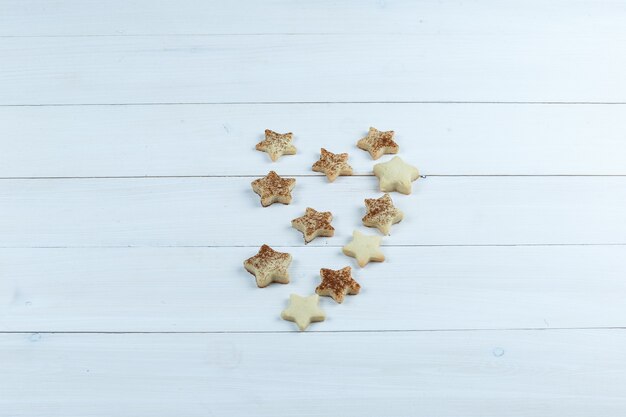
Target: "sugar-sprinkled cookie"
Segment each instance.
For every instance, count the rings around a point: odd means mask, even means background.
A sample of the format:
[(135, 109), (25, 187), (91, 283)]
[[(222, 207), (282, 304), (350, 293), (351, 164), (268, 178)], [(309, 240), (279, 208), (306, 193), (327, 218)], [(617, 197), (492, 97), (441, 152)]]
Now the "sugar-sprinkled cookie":
[(398, 153), (399, 147), (397, 143), (393, 139), (394, 131), (380, 131), (373, 127), (369, 127), (368, 135), (357, 142), (357, 147), (364, 150), (368, 151), (374, 160), (378, 159), (385, 154), (394, 154)]
[(321, 147), (321, 155), (319, 160), (313, 164), (312, 171), (325, 173), (329, 181), (332, 182), (340, 175), (352, 175), (352, 168), (347, 162), (349, 156), (347, 153), (335, 154)]
[(302, 232), (304, 236), (305, 243), (308, 243), (318, 236), (331, 237), (334, 235), (334, 229), (331, 224), (332, 218), (332, 214), (329, 212), (319, 212), (311, 208), (306, 208), (305, 215), (292, 220), (292, 227)]
[(271, 282), (276, 282), (284, 284), (289, 283), (289, 277), (288, 268), (292, 260), (291, 254), (274, 251), (270, 246), (263, 244), (256, 255), (244, 261), (244, 266), (246, 270), (255, 276), (258, 287), (262, 288), (268, 286)]
[(379, 178), (380, 190), (386, 192), (397, 191), (404, 194), (411, 194), (411, 183), (419, 177), (419, 172), (417, 168), (405, 163), (401, 158), (396, 156), (387, 162), (381, 163), (374, 165), (374, 174)]
[(320, 275), (322, 279), (321, 284), (316, 289), (316, 293), (323, 296), (330, 296), (338, 303), (342, 303), (346, 294), (353, 295), (359, 294), (360, 286), (351, 276), (351, 267), (347, 266), (339, 270), (334, 270), (323, 268), (320, 271)]
[(346, 256), (355, 257), (360, 267), (363, 267), (371, 261), (381, 262), (385, 260), (385, 256), (380, 250), (380, 245), (382, 240), (382, 236), (368, 236), (356, 230), (353, 233), (353, 240), (341, 249)]
[(296, 180), (293, 178), (283, 178), (271, 170), (266, 177), (252, 181), (251, 183), (253, 191), (261, 197), (261, 203), (264, 208), (276, 202), (284, 204), (290, 204), (292, 200), (291, 191), (295, 186)]
[(365, 199), (366, 213), (362, 220), (365, 226), (378, 228), (384, 235), (389, 235), (390, 231), (391, 225), (400, 222), (403, 218), (403, 213), (393, 205), (393, 202), (389, 194), (386, 194), (377, 199)]
[(300, 331), (304, 330), (313, 322), (325, 321), (325, 313), (319, 308), (319, 297), (316, 293), (307, 297), (303, 297), (296, 294), (291, 294), (288, 307), (282, 311), (281, 316), (284, 320), (291, 321), (296, 323)]
[(256, 145), (257, 150), (268, 153), (272, 161), (276, 161), (281, 155), (292, 155), (296, 153), (296, 148), (291, 144), (293, 135), (291, 132), (283, 134), (278, 133), (268, 129), (265, 129), (265, 139)]

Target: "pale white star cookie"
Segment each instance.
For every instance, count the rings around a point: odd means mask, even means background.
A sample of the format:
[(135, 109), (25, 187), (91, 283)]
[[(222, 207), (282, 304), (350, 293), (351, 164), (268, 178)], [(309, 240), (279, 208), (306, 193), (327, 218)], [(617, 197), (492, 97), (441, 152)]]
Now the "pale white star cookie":
[(315, 294), (307, 297), (303, 297), (295, 294), (291, 294), (288, 307), (281, 313), (281, 317), (285, 320), (295, 322), (301, 332), (304, 330), (313, 322), (325, 321), (325, 313), (319, 307), (319, 295)]
[(256, 145), (257, 150), (268, 153), (272, 161), (276, 161), (281, 155), (292, 155), (296, 153), (296, 148), (291, 144), (293, 135), (291, 132), (283, 134), (278, 133), (268, 129), (265, 129), (265, 139)]
[(271, 282), (276, 282), (284, 284), (289, 283), (289, 277), (288, 268), (292, 260), (291, 254), (276, 251), (264, 244), (256, 255), (244, 261), (244, 266), (246, 270), (255, 276), (258, 287), (261, 288), (268, 286)]
[(355, 257), (360, 267), (363, 267), (371, 261), (380, 262), (384, 261), (385, 257), (379, 248), (382, 240), (382, 236), (368, 236), (356, 230), (353, 233), (353, 240), (341, 249), (346, 256)]
[(395, 207), (389, 194), (387, 194), (377, 199), (365, 199), (366, 213), (362, 220), (364, 225), (368, 227), (377, 227), (385, 236), (390, 234), (391, 225), (400, 222), (403, 218), (403, 213)]
[(411, 194), (411, 183), (419, 177), (419, 172), (417, 168), (405, 163), (401, 158), (396, 156), (389, 161), (384, 163), (379, 163), (374, 166), (374, 174), (379, 178), (380, 190), (386, 192), (397, 191), (404, 194)]

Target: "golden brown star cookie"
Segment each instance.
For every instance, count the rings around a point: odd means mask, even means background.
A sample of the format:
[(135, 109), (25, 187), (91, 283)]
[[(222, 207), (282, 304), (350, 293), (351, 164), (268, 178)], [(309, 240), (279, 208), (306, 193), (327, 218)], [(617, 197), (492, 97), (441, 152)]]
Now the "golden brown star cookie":
[(321, 155), (319, 161), (315, 162), (312, 167), (312, 171), (325, 173), (329, 181), (332, 182), (340, 175), (352, 175), (352, 168), (347, 164), (348, 157), (348, 153), (334, 154), (321, 147)]
[(268, 153), (272, 161), (276, 161), (281, 155), (292, 155), (296, 153), (296, 148), (291, 144), (293, 135), (291, 132), (283, 134), (278, 133), (268, 129), (265, 129), (265, 139), (256, 145), (257, 150)]
[(357, 142), (357, 147), (364, 150), (368, 151), (373, 159), (375, 160), (379, 158), (384, 154), (394, 154), (398, 153), (399, 147), (393, 139), (394, 131), (380, 131), (373, 127), (369, 127), (368, 135)]
[(292, 220), (292, 226), (303, 233), (305, 242), (307, 244), (315, 238), (319, 236), (328, 237), (332, 237), (334, 234), (334, 229), (331, 224), (332, 218), (332, 214), (329, 212), (319, 212), (311, 208), (306, 208), (305, 215)]
[(271, 170), (266, 177), (255, 180), (251, 183), (253, 191), (261, 197), (261, 203), (264, 208), (276, 202), (284, 204), (289, 204), (292, 200), (291, 191), (295, 186), (296, 180), (293, 178), (283, 178)]
[(288, 268), (292, 260), (291, 254), (276, 251), (264, 243), (261, 247), (256, 255), (244, 261), (244, 265), (245, 269), (256, 277), (256, 282), (259, 288), (267, 287), (271, 282), (276, 282), (284, 284), (289, 283), (289, 279)]
[(362, 220), (365, 226), (378, 228), (383, 234), (388, 235), (390, 234), (391, 225), (400, 222), (403, 218), (403, 213), (393, 205), (393, 202), (389, 194), (387, 194), (377, 199), (365, 199), (366, 213)]
[(321, 284), (316, 289), (316, 293), (323, 296), (330, 296), (338, 303), (342, 303), (346, 294), (353, 295), (359, 294), (360, 286), (351, 276), (351, 267), (348, 266), (339, 270), (334, 270), (323, 268), (320, 271), (320, 275), (322, 279)]

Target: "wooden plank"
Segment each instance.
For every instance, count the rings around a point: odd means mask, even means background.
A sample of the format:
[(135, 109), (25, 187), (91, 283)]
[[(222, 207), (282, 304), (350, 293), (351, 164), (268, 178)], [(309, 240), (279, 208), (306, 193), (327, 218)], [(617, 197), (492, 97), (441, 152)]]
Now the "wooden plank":
[(565, 32), (571, 34), (622, 31), (624, 11), (618, 1), (571, 1), (555, 0), (548, 2), (539, 0), (502, 2), (494, 0), (485, 0), (462, 3), (449, 0), (442, 1), (412, 2), (408, 0), (362, 1), (338, 1), (325, 0), (308, 3), (279, 0), (262, 2), (244, 1), (161, 0), (157, 2), (146, 0), (114, 0), (103, 3), (91, 1), (67, 0), (52, 3), (44, 0), (4, 0), (0, 5), (0, 36), (59, 36), (192, 34), (340, 33), (489, 33), (495, 35), (506, 33), (540, 33), (546, 35)]
[(553, 328), (626, 326), (626, 312), (623, 307), (623, 295), (626, 289), (623, 273), (626, 269), (626, 246), (563, 246), (513, 247), (385, 247), (386, 262), (359, 268), (336, 247), (275, 248), (291, 253), (294, 259), (290, 268), (291, 283), (259, 289), (254, 283), (254, 278), (243, 269), (241, 262), (256, 253), (257, 248), (142, 248), (0, 249), (0, 331), (86, 331), (90, 332), (179, 331), (293, 331), (296, 326), (279, 318), (280, 311), (285, 308), (290, 293), (312, 294), (319, 281), (319, 268), (324, 267), (336, 269), (350, 265), (354, 276), (362, 286), (362, 292), (339, 305), (323, 296), (320, 304), (329, 317), (326, 322), (313, 325), (309, 331)]
[[(290, 220), (303, 214), (306, 206), (334, 213), (335, 238), (316, 238), (310, 245), (342, 246), (355, 228), (362, 227), (361, 219), (365, 212), (363, 200), (380, 196), (376, 177), (340, 177), (334, 184), (321, 177), (298, 177), (292, 205), (277, 205), (262, 209), (257, 195), (251, 190), (249, 177), (199, 178), (8, 180), (0, 180), (0, 199), (3, 208), (0, 223), (1, 247), (69, 246), (257, 246), (263, 243), (279, 246), (303, 246), (302, 234), (291, 227)], [(519, 244), (624, 244), (626, 233), (626, 177), (430, 177), (416, 181), (413, 195), (392, 194), (396, 206), (405, 212), (405, 219), (392, 228), (392, 236), (384, 238), (387, 245), (478, 245)]]
[(413, 333), (275, 334), (148, 335), (56, 334), (0, 334), (0, 346), (4, 358), (0, 363), (1, 410), (4, 416), (54, 417), (93, 416), (167, 416), (182, 414), (186, 416), (328, 416), (331, 408), (333, 415), (352, 416), (410, 415), (415, 416), (519, 417), (560, 416), (583, 417), (621, 415), (626, 405), (623, 388), (626, 383), (626, 366), (623, 359), (626, 346), (626, 333), (622, 330), (571, 331), (421, 332)]
[(120, 103), (263, 102), (428, 101), (626, 102), (626, 84), (621, 81), (626, 69), (626, 38), (609, 32), (590, 35), (555, 34), (551, 36), (519, 35), (484, 35), (468, 36), (463, 34), (399, 35), (337, 35), (197, 36), (0, 38), (0, 105)]
[[(356, 141), (366, 134), (369, 125), (395, 130), (402, 157), (415, 163), (424, 175), (583, 175), (625, 175), (623, 137), (626, 130), (626, 105), (405, 104), (302, 104), (298, 105), (212, 105), (156, 106), (0, 107), (0, 118), (3, 122), (2, 149), (0, 153), (0, 177), (11, 177), (265, 175), (270, 168), (287, 175), (313, 175), (311, 165), (319, 156), (319, 148), (323, 146), (334, 152), (348, 152), (355, 174), (371, 174), (373, 162), (368, 154), (356, 148)], [(284, 158), (272, 165), (266, 154), (254, 150), (254, 145), (263, 138), (264, 128), (294, 132), (298, 155)]]

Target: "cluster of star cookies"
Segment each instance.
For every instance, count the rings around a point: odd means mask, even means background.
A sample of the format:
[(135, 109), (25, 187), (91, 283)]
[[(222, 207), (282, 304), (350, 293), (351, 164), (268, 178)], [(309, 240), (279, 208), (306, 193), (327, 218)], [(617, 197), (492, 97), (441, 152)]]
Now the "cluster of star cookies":
[[(386, 192), (382, 197), (375, 199), (365, 199), (366, 213), (362, 220), (364, 226), (377, 228), (383, 235), (389, 235), (391, 226), (403, 220), (403, 213), (395, 207), (388, 192), (397, 191), (404, 194), (411, 194), (411, 183), (420, 176), (416, 167), (406, 164), (397, 156), (389, 161), (374, 165), (373, 172), (379, 180), (380, 190)], [(315, 290), (316, 294), (306, 297), (292, 294), (287, 308), (280, 314), (283, 319), (295, 322), (300, 330), (305, 330), (310, 323), (325, 320), (325, 314), (319, 307), (319, 296), (331, 296), (337, 303), (342, 303), (346, 295), (357, 295), (361, 286), (352, 278), (350, 266), (338, 270), (320, 269), (321, 282)], [(255, 276), (258, 288), (266, 287), (273, 282), (285, 284), (289, 282), (288, 268), (292, 259), (290, 254), (276, 251), (264, 244), (257, 254), (243, 262), (245, 269)], [(295, 178), (283, 178), (271, 170), (265, 177), (252, 182), (252, 190), (260, 196), (262, 206), (266, 207), (275, 203), (290, 204), (292, 200), (291, 192), (296, 184)], [(302, 232), (306, 244), (319, 236), (330, 237), (334, 236), (331, 212), (320, 212), (307, 207), (304, 215), (292, 220), (292, 227)], [(342, 248), (343, 254), (356, 258), (360, 268), (372, 261), (382, 262), (385, 258), (379, 247), (383, 237), (365, 235), (355, 230), (351, 242)], [(357, 142), (358, 148), (368, 151), (374, 161), (385, 154), (397, 154), (400, 148), (393, 139), (394, 131), (380, 131), (370, 126), (368, 135)], [(343, 175), (352, 175), (347, 153), (335, 154), (322, 148), (320, 158), (312, 167), (313, 171), (324, 173), (330, 182)], [(296, 148), (292, 145), (293, 133), (280, 134), (270, 130), (265, 130), (265, 139), (256, 145), (256, 149), (268, 153), (272, 161), (277, 161), (280, 156), (296, 154)]]

